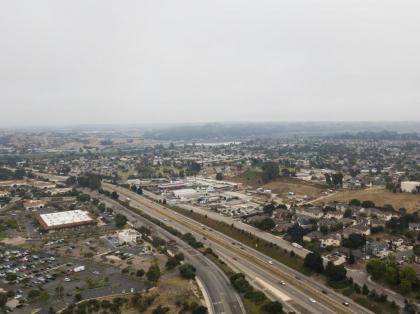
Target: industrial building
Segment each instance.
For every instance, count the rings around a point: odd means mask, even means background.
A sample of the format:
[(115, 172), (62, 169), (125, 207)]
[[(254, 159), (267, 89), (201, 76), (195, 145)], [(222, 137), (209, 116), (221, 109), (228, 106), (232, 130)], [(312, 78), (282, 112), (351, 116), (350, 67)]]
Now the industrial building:
[(36, 217), (39, 222), (41, 226), (44, 230), (56, 230), (66, 228), (70, 228), (77, 227), (85, 225), (91, 225), (96, 224), (96, 220), (90, 216), (89, 212), (81, 210), (72, 210), (70, 211), (56, 212), (44, 214), (37, 214)]
[(420, 182), (418, 181), (404, 181), (402, 182), (401, 183), (401, 191), (404, 192), (410, 193), (415, 192), (420, 192)]

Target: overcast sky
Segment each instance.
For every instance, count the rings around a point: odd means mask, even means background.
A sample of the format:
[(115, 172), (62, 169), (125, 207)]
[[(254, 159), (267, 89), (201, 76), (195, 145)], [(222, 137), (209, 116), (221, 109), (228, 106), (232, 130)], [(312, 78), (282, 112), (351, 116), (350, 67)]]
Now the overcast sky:
[(367, 120), (420, 120), (420, 1), (358, 0), (351, 1), (323, 0), (208, 0), (125, 0), (121, 1), (89, 0), (60, 1), (56, 0), (1, 0), (0, 6), (0, 126), (29, 125), (60, 125), (98, 123), (189, 122), (226, 121)]

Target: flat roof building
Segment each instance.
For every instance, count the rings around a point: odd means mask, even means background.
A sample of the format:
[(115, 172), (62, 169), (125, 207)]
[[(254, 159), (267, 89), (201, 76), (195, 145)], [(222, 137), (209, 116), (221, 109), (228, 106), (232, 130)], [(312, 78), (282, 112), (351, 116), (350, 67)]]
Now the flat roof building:
[(38, 214), (36, 217), (39, 222), (44, 230), (55, 230), (59, 229), (76, 227), (86, 225), (96, 224), (96, 220), (90, 216), (89, 212), (81, 210), (72, 210), (70, 211), (56, 212), (45, 214)]

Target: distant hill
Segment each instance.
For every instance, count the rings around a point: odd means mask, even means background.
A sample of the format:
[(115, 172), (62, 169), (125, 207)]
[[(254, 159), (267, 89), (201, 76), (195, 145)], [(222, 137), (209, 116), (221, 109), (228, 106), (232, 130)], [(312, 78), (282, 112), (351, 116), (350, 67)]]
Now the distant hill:
[(144, 138), (163, 140), (201, 140), (205, 141), (212, 140), (236, 140), (258, 138), (273, 138), (294, 135), (308, 135), (323, 136), (332, 135), (344, 138), (348, 138), (362, 136), (377, 137), (379, 138), (396, 137), (401, 133), (412, 133), (410, 136), (418, 137), (420, 133), (420, 122), (308, 122), (256, 123), (213, 123), (184, 125), (165, 128), (157, 128), (153, 130), (145, 131)]

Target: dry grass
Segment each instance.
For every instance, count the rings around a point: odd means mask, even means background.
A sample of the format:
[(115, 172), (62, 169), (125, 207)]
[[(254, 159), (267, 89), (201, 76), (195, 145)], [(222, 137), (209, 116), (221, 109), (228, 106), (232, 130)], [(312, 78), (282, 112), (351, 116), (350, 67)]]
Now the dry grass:
[(373, 201), (376, 205), (381, 206), (388, 204), (392, 205), (395, 209), (404, 208), (409, 212), (413, 212), (420, 209), (420, 194), (402, 193), (393, 193), (383, 188), (370, 188), (372, 189), (359, 190), (355, 190), (339, 192), (325, 197), (316, 202), (316, 204), (336, 202), (348, 202), (352, 199), (358, 199), (362, 201), (368, 200)]
[[(193, 302), (200, 304), (202, 303), (200, 299), (197, 295), (197, 291), (199, 290), (195, 281), (191, 281), (180, 278), (176, 271), (173, 272), (164, 276), (160, 280), (157, 288), (153, 289), (151, 293), (158, 296), (144, 314), (151, 314), (160, 304), (164, 307), (169, 307), (169, 311), (168, 314), (178, 314), (181, 308), (176, 305), (176, 301), (186, 302), (190, 304)], [(126, 308), (123, 312), (123, 314), (136, 314), (139, 312), (132, 308)]]
[(311, 198), (313, 197), (317, 197), (321, 196), (322, 192), (326, 190), (326, 188), (320, 185), (292, 178), (285, 179), (280, 179), (276, 181), (268, 183), (262, 186), (263, 189), (269, 189), (279, 197), (286, 197), (290, 191), (297, 195), (302, 195), (300, 196), (306, 195)]
[(264, 189), (269, 189), (279, 197), (283, 198), (287, 197), (288, 193), (292, 192), (296, 195), (302, 196), (306, 195), (310, 198), (318, 197), (322, 195), (322, 192), (326, 190), (326, 187), (319, 184), (314, 183), (301, 180), (294, 178), (281, 178), (275, 181), (267, 183), (264, 183), (261, 177), (262, 172), (254, 170), (248, 170), (239, 176), (230, 178), (227, 180), (235, 182), (242, 183), (244, 187), (249, 186), (255, 189), (260, 187)]

